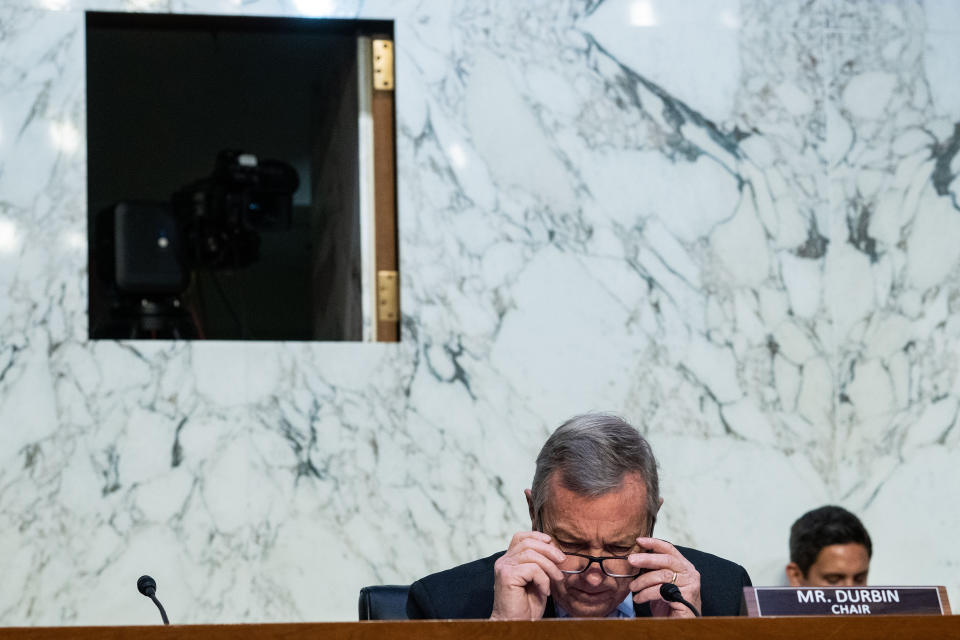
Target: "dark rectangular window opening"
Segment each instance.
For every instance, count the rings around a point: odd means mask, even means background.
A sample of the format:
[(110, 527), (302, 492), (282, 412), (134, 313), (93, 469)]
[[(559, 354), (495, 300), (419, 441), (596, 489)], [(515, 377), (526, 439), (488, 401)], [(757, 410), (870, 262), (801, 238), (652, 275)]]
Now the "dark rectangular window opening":
[(363, 340), (364, 309), (360, 151), (358, 144), (358, 37), (393, 37), (393, 22), (382, 21), (86, 12), (89, 290), (89, 338), (99, 339)]

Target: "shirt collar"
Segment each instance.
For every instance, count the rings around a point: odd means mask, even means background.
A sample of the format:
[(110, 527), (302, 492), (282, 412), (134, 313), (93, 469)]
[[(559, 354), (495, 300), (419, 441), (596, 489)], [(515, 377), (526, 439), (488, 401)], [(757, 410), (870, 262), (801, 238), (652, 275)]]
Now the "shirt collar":
[[(628, 593), (624, 600), (609, 614), (605, 617), (612, 618), (635, 618), (636, 616), (634, 605), (632, 598), (633, 593)], [(556, 618), (571, 618), (570, 614), (557, 604), (555, 604)]]

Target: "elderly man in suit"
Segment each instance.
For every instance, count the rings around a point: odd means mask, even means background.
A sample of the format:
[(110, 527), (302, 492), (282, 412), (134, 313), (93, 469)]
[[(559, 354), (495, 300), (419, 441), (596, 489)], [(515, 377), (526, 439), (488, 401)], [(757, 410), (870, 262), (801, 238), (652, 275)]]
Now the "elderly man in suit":
[[(636, 429), (618, 417), (602, 414), (591, 414), (570, 418), (549, 437), (537, 459), (532, 488), (525, 491), (532, 529), (514, 534), (507, 551), (420, 579), (410, 587), (406, 614), (411, 618), (454, 618), (537, 619), (547, 617), (692, 617), (694, 608), (706, 615), (740, 615), (743, 587), (752, 583), (742, 566), (712, 555), (652, 537), (656, 517), (663, 501), (659, 494), (657, 464), (648, 442)], [(662, 585), (676, 585), (672, 599)]]

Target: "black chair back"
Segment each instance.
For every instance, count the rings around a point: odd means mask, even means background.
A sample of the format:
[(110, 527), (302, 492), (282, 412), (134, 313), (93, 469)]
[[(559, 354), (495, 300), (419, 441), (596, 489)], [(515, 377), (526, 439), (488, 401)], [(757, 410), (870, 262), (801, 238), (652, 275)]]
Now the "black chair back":
[(360, 590), (359, 601), (359, 620), (403, 620), (407, 619), (406, 609), (407, 597), (409, 586), (405, 585), (379, 585), (365, 587)]

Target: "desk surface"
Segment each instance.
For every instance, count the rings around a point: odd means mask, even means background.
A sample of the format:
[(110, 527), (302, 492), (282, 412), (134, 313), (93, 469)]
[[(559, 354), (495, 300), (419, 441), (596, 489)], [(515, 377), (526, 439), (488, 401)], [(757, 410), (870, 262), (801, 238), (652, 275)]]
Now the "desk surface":
[(508, 622), (474, 621), (381, 621), (363, 622), (218, 625), (183, 625), (136, 627), (40, 627), (0, 628), (0, 640), (60, 640), (67, 638), (82, 640), (170, 640), (174, 638), (186, 640), (222, 640), (242, 638), (253, 640), (302, 640), (308, 638), (324, 638), (354, 640), (592, 640), (601, 636), (604, 640), (637, 640), (650, 639), (691, 640), (705, 638), (716, 640), (740, 638), (782, 640), (821, 638), (835, 638), (839, 640), (859, 640), (928, 638), (932, 640), (960, 639), (960, 616), (875, 616), (869, 617), (730, 618), (617, 620), (613, 619), (583, 620), (556, 620)]

